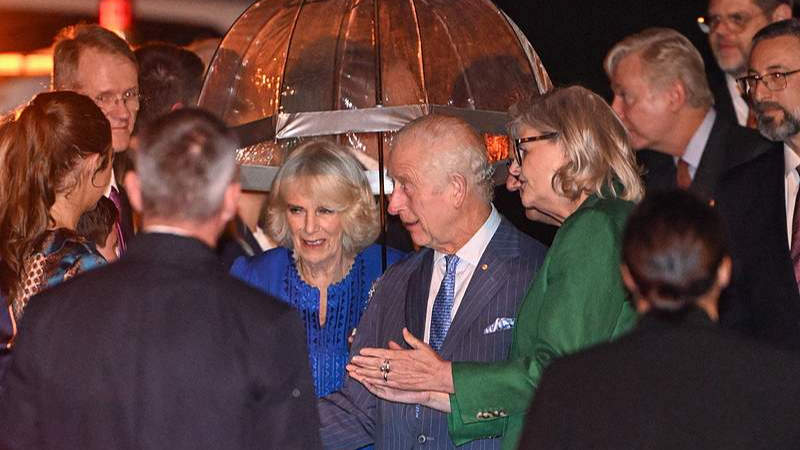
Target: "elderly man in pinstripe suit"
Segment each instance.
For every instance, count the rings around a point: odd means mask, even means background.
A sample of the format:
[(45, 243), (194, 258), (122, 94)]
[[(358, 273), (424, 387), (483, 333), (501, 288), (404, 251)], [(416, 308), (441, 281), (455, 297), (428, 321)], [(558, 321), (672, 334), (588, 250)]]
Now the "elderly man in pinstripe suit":
[[(359, 326), (351, 354), (357, 354), (362, 347), (386, 347), (391, 342), (404, 342), (402, 329), (422, 338), (448, 360), (494, 362), (506, 359), (510, 347), (515, 314), (528, 285), (543, 260), (545, 248), (513, 227), (491, 204), (492, 178), (482, 138), (467, 124), (459, 118), (432, 115), (418, 119), (404, 127), (397, 136), (388, 159), (388, 167), (395, 184), (388, 211), (399, 217), (415, 243), (424, 249), (389, 268), (377, 284), (366, 312)], [(320, 400), (323, 445), (330, 449), (355, 449), (374, 443), (377, 449), (455, 448), (448, 435), (447, 415), (420, 405), (386, 402), (375, 397), (354, 379), (348, 379), (341, 391)], [(499, 439), (485, 439), (471, 442), (460, 449), (500, 449)], [(385, 377), (391, 376), (391, 366), (381, 368)]]

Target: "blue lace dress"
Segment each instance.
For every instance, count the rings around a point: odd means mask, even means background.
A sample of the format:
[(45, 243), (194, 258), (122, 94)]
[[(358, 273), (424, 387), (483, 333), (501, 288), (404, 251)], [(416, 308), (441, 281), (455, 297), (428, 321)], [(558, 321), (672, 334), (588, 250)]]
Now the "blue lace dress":
[[(366, 307), (372, 283), (381, 275), (380, 245), (372, 245), (357, 255), (349, 273), (343, 280), (328, 287), (326, 324), (319, 326), (319, 290), (305, 283), (300, 276), (290, 250), (283, 248), (276, 248), (254, 257), (237, 259), (231, 269), (232, 275), (296, 308), (300, 313), (305, 326), (310, 364), (317, 396), (322, 397), (339, 390), (343, 383), (349, 351), (348, 337), (357, 325)], [(389, 249), (387, 261), (390, 265), (402, 258), (404, 253)]]

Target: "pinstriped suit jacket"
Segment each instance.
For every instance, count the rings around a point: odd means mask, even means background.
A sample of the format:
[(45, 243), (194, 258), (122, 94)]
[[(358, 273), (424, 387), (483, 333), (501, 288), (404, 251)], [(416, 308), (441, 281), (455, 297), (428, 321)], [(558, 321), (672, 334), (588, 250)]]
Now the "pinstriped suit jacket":
[[(485, 330), (499, 318), (514, 318), (527, 288), (545, 256), (546, 247), (517, 230), (504, 217), (476, 268), (441, 350), (442, 358), (452, 361), (502, 361), (508, 357), (512, 336), (511, 329), (484, 334)], [(447, 415), (424, 407), (419, 408), (419, 418), (416, 406), (383, 401), (373, 396), (357, 382), (348, 377), (341, 391), (320, 400), (321, 432), (324, 447), (328, 449), (356, 449), (373, 442), (378, 450), (419, 448), (432, 449), (455, 449), (448, 435)], [(389, 268), (376, 285), (375, 291), (360, 324), (351, 352), (351, 357), (365, 347), (386, 347), (390, 339), (402, 344), (402, 328), (406, 327), (417, 337), (424, 334), (426, 309), (433, 268), (433, 249), (424, 249)], [(500, 449), (500, 439), (488, 439), (470, 442), (458, 449)]]

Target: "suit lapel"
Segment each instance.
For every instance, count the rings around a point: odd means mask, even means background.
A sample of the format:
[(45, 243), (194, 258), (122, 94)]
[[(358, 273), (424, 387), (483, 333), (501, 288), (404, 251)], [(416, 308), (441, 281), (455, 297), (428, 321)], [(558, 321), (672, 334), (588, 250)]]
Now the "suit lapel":
[(409, 278), (405, 309), (405, 324), (409, 331), (415, 336), (420, 339), (424, 338), (426, 312), (432, 274), (434, 250), (426, 249), (420, 265)]
[(468, 331), (470, 327), (478, 318), (487, 306), (497, 301), (495, 297), (500, 288), (508, 281), (503, 276), (507, 258), (518, 256), (518, 237), (509, 232), (507, 220), (503, 219), (500, 226), (485, 250), (475, 270), (440, 351), (441, 356), (447, 359), (460, 344), (464, 342), (464, 336)]
[(718, 178), (724, 168), (727, 153), (730, 149), (726, 142), (726, 137), (730, 129), (731, 123), (727, 121), (718, 114), (715, 119), (692, 183), (689, 190), (705, 198), (711, 198), (713, 195), (713, 191)]

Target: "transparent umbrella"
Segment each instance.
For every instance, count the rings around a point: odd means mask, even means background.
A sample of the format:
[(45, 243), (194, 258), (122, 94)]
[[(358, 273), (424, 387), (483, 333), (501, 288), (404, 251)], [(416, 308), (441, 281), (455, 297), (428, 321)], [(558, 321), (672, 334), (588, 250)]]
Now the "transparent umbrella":
[[(238, 155), (242, 168), (243, 188), (268, 191), (275, 171), (287, 154), (303, 138), (329, 138), (350, 145), (377, 162), (380, 173), (394, 133), (406, 123), (425, 114), (438, 113), (457, 115), (467, 120), (486, 136), (492, 162), (508, 158), (504, 131), (507, 108), (521, 97), (541, 93), (551, 88), (549, 77), (529, 42), (509, 17), (487, 0), (262, 0), (252, 5), (228, 31), (210, 65), (200, 99), (200, 106), (216, 113), (239, 133), (243, 146)], [(379, 181), (381, 194), (385, 191), (382, 176)]]

